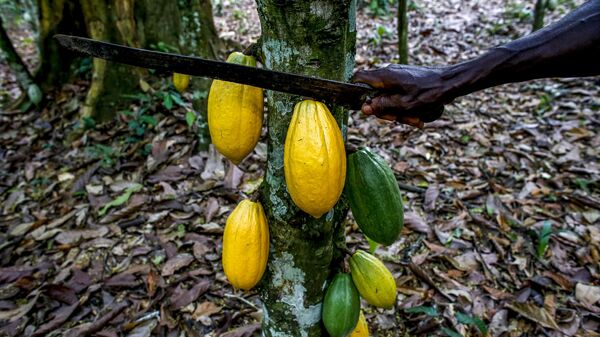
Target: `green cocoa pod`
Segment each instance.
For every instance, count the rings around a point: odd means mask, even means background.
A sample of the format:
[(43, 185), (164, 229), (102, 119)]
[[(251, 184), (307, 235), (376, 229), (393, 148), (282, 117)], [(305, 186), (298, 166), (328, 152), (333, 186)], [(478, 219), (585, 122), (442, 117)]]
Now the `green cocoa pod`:
[(347, 174), (345, 192), (355, 219), (362, 232), (372, 240), (383, 245), (390, 245), (396, 240), (403, 226), (403, 208), (402, 199), (397, 182), (393, 173), (385, 161), (367, 148), (363, 148), (348, 156)]
[(353, 331), (357, 324), (359, 318), (360, 308), (360, 298), (357, 290), (350, 275), (346, 273), (338, 273), (334, 278), (332, 282), (329, 286), (326, 293), (322, 308), (322, 319), (326, 329), (331, 337), (346, 337)]

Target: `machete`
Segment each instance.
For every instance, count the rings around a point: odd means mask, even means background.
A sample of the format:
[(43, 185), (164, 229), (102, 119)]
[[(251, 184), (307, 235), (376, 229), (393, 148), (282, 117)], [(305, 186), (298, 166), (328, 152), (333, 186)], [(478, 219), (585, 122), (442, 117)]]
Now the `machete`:
[(79, 53), (115, 62), (141, 67), (210, 78), (249, 85), (286, 93), (304, 96), (326, 101), (353, 109), (359, 110), (366, 99), (375, 95), (376, 90), (365, 84), (355, 84), (252, 67), (201, 58), (135, 48), (79, 37), (59, 34), (54, 36), (63, 47)]

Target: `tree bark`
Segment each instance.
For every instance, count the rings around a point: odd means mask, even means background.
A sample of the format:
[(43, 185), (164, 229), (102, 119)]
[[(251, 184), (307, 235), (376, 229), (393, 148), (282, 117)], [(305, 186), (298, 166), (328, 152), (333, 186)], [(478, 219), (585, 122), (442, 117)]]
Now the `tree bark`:
[(398, 0), (397, 28), (398, 30), (398, 40), (399, 62), (401, 64), (408, 64), (408, 0)]
[[(181, 13), (181, 22), (182, 32), (179, 39), (183, 54), (197, 56), (210, 59), (217, 59), (219, 50), (223, 50), (223, 44), (217, 33), (213, 18), (212, 4), (211, 0), (187, 0), (183, 1), (179, 1), (179, 9)], [(193, 102), (194, 109), (198, 112), (197, 125), (198, 125), (199, 147), (201, 151), (206, 151), (211, 143), (207, 120), (207, 101), (209, 88), (212, 82), (210, 79), (201, 77), (193, 77), (191, 83), (192, 88), (201, 92), (200, 97)]]
[[(183, 0), (179, 1), (161, 0), (38, 0), (40, 24), (40, 46), (41, 64), (39, 75), (45, 89), (49, 90), (65, 82), (71, 74), (70, 69), (75, 56), (57, 44), (51, 36), (58, 33), (77, 35), (84, 35), (84, 30), (90, 38), (137, 47), (148, 47), (162, 43), (189, 54), (214, 58), (220, 45), (212, 17), (212, 8), (209, 0)], [(140, 78), (147, 74), (146, 70), (109, 62), (94, 58), (93, 62), (91, 83), (80, 113), (80, 117), (90, 117), (102, 121), (112, 118), (126, 99), (122, 96), (137, 91)], [(199, 80), (199, 90), (208, 91), (209, 82)], [(197, 106), (201, 112), (205, 111), (206, 102), (204, 98)]]
[(536, 0), (536, 2), (534, 10), (534, 16), (533, 29), (531, 30), (535, 31), (541, 29), (544, 25), (545, 9), (546, 11), (547, 0)]
[[(268, 336), (325, 336), (321, 323), (321, 304), (324, 294), (325, 283), (332, 274), (341, 257), (333, 242), (343, 242), (343, 224), (348, 208), (343, 200), (319, 219), (315, 219), (299, 210), (293, 203), (286, 189), (283, 167), (284, 141), (294, 105), (303, 98), (270, 91), (267, 94), (268, 122), (268, 159), (265, 180), (262, 191), (262, 200), (269, 222), (271, 237), (271, 255), (261, 288), (261, 295), (264, 305), (263, 335)], [(350, 79), (354, 65), (356, 30), (355, 22), (356, 0), (287, 1), (275, 0), (257, 0), (262, 29), (261, 46), (264, 66), (269, 69), (309, 75), (343, 81)], [(329, 106), (345, 137), (347, 124), (347, 111), (340, 107)]]
[(30, 86), (35, 85), (35, 82), (32, 76), (27, 67), (22, 60), (21, 56), (16, 52), (10, 39), (3, 25), (2, 19), (0, 16), (0, 51), (4, 52), (4, 57), (10, 69), (14, 72), (18, 82), (23, 92), (27, 92)]
[[(70, 0), (38, 0), (39, 36), (38, 48), (40, 55), (40, 64), (35, 76), (37, 84), (39, 83), (44, 91), (48, 91), (66, 82), (71, 73), (70, 70), (71, 65), (76, 56), (71, 52), (61, 47), (52, 37), (56, 34), (60, 33), (74, 35), (81, 35), (85, 28), (80, 6), (76, 1)], [(64, 21), (63, 18), (69, 18)]]

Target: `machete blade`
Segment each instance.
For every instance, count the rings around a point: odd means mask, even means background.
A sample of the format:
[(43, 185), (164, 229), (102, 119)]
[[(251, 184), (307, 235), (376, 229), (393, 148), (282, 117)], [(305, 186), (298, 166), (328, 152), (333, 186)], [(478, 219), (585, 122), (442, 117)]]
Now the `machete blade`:
[(245, 84), (281, 92), (309, 97), (345, 106), (352, 109), (360, 109), (364, 101), (375, 94), (375, 90), (366, 84), (355, 84), (300, 75), (246, 66), (201, 58), (135, 48), (79, 37), (59, 34), (54, 36), (62, 46), (76, 52), (111, 61), (135, 66), (210, 78)]

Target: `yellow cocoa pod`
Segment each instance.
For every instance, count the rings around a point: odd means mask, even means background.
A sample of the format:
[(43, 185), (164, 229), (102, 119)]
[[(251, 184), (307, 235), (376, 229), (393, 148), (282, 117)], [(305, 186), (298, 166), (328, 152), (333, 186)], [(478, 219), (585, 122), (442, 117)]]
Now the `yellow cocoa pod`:
[(172, 81), (173, 81), (174, 86), (179, 93), (181, 93), (185, 92), (188, 87), (190, 79), (189, 75), (177, 73), (173, 73)]
[(350, 259), (350, 266), (352, 278), (360, 294), (369, 304), (387, 309), (391, 308), (395, 305), (397, 288), (395, 280), (392, 274), (382, 262), (374, 256), (362, 250), (358, 250)]
[(300, 209), (316, 218), (320, 217), (334, 206), (341, 195), (344, 185), (346, 173), (346, 158), (344, 142), (340, 129), (336, 121), (328, 109), (323, 103), (311, 100), (305, 100), (296, 104), (286, 137), (284, 151), (284, 170), (287, 187), (293, 201)]
[[(263, 92), (261, 88), (218, 80), (214, 80), (209, 91), (208, 102), (208, 124), (212, 142), (218, 151), (237, 165), (254, 149), (260, 137), (263, 119)], [(245, 55), (239, 52), (235, 52), (229, 55), (227, 62), (256, 67), (256, 61), (254, 57)]]
[(222, 262), (224, 271), (230, 283), (235, 287), (241, 289), (248, 290), (252, 288), (260, 281), (266, 268), (269, 252), (269, 230), (266, 217), (262, 205), (258, 202), (254, 202), (248, 199), (241, 201), (229, 216), (226, 223), (223, 236), (223, 243)]
[(369, 331), (367, 321), (361, 309), (359, 316), (359, 319), (357, 324), (353, 332), (351, 333), (350, 337), (369, 337)]

